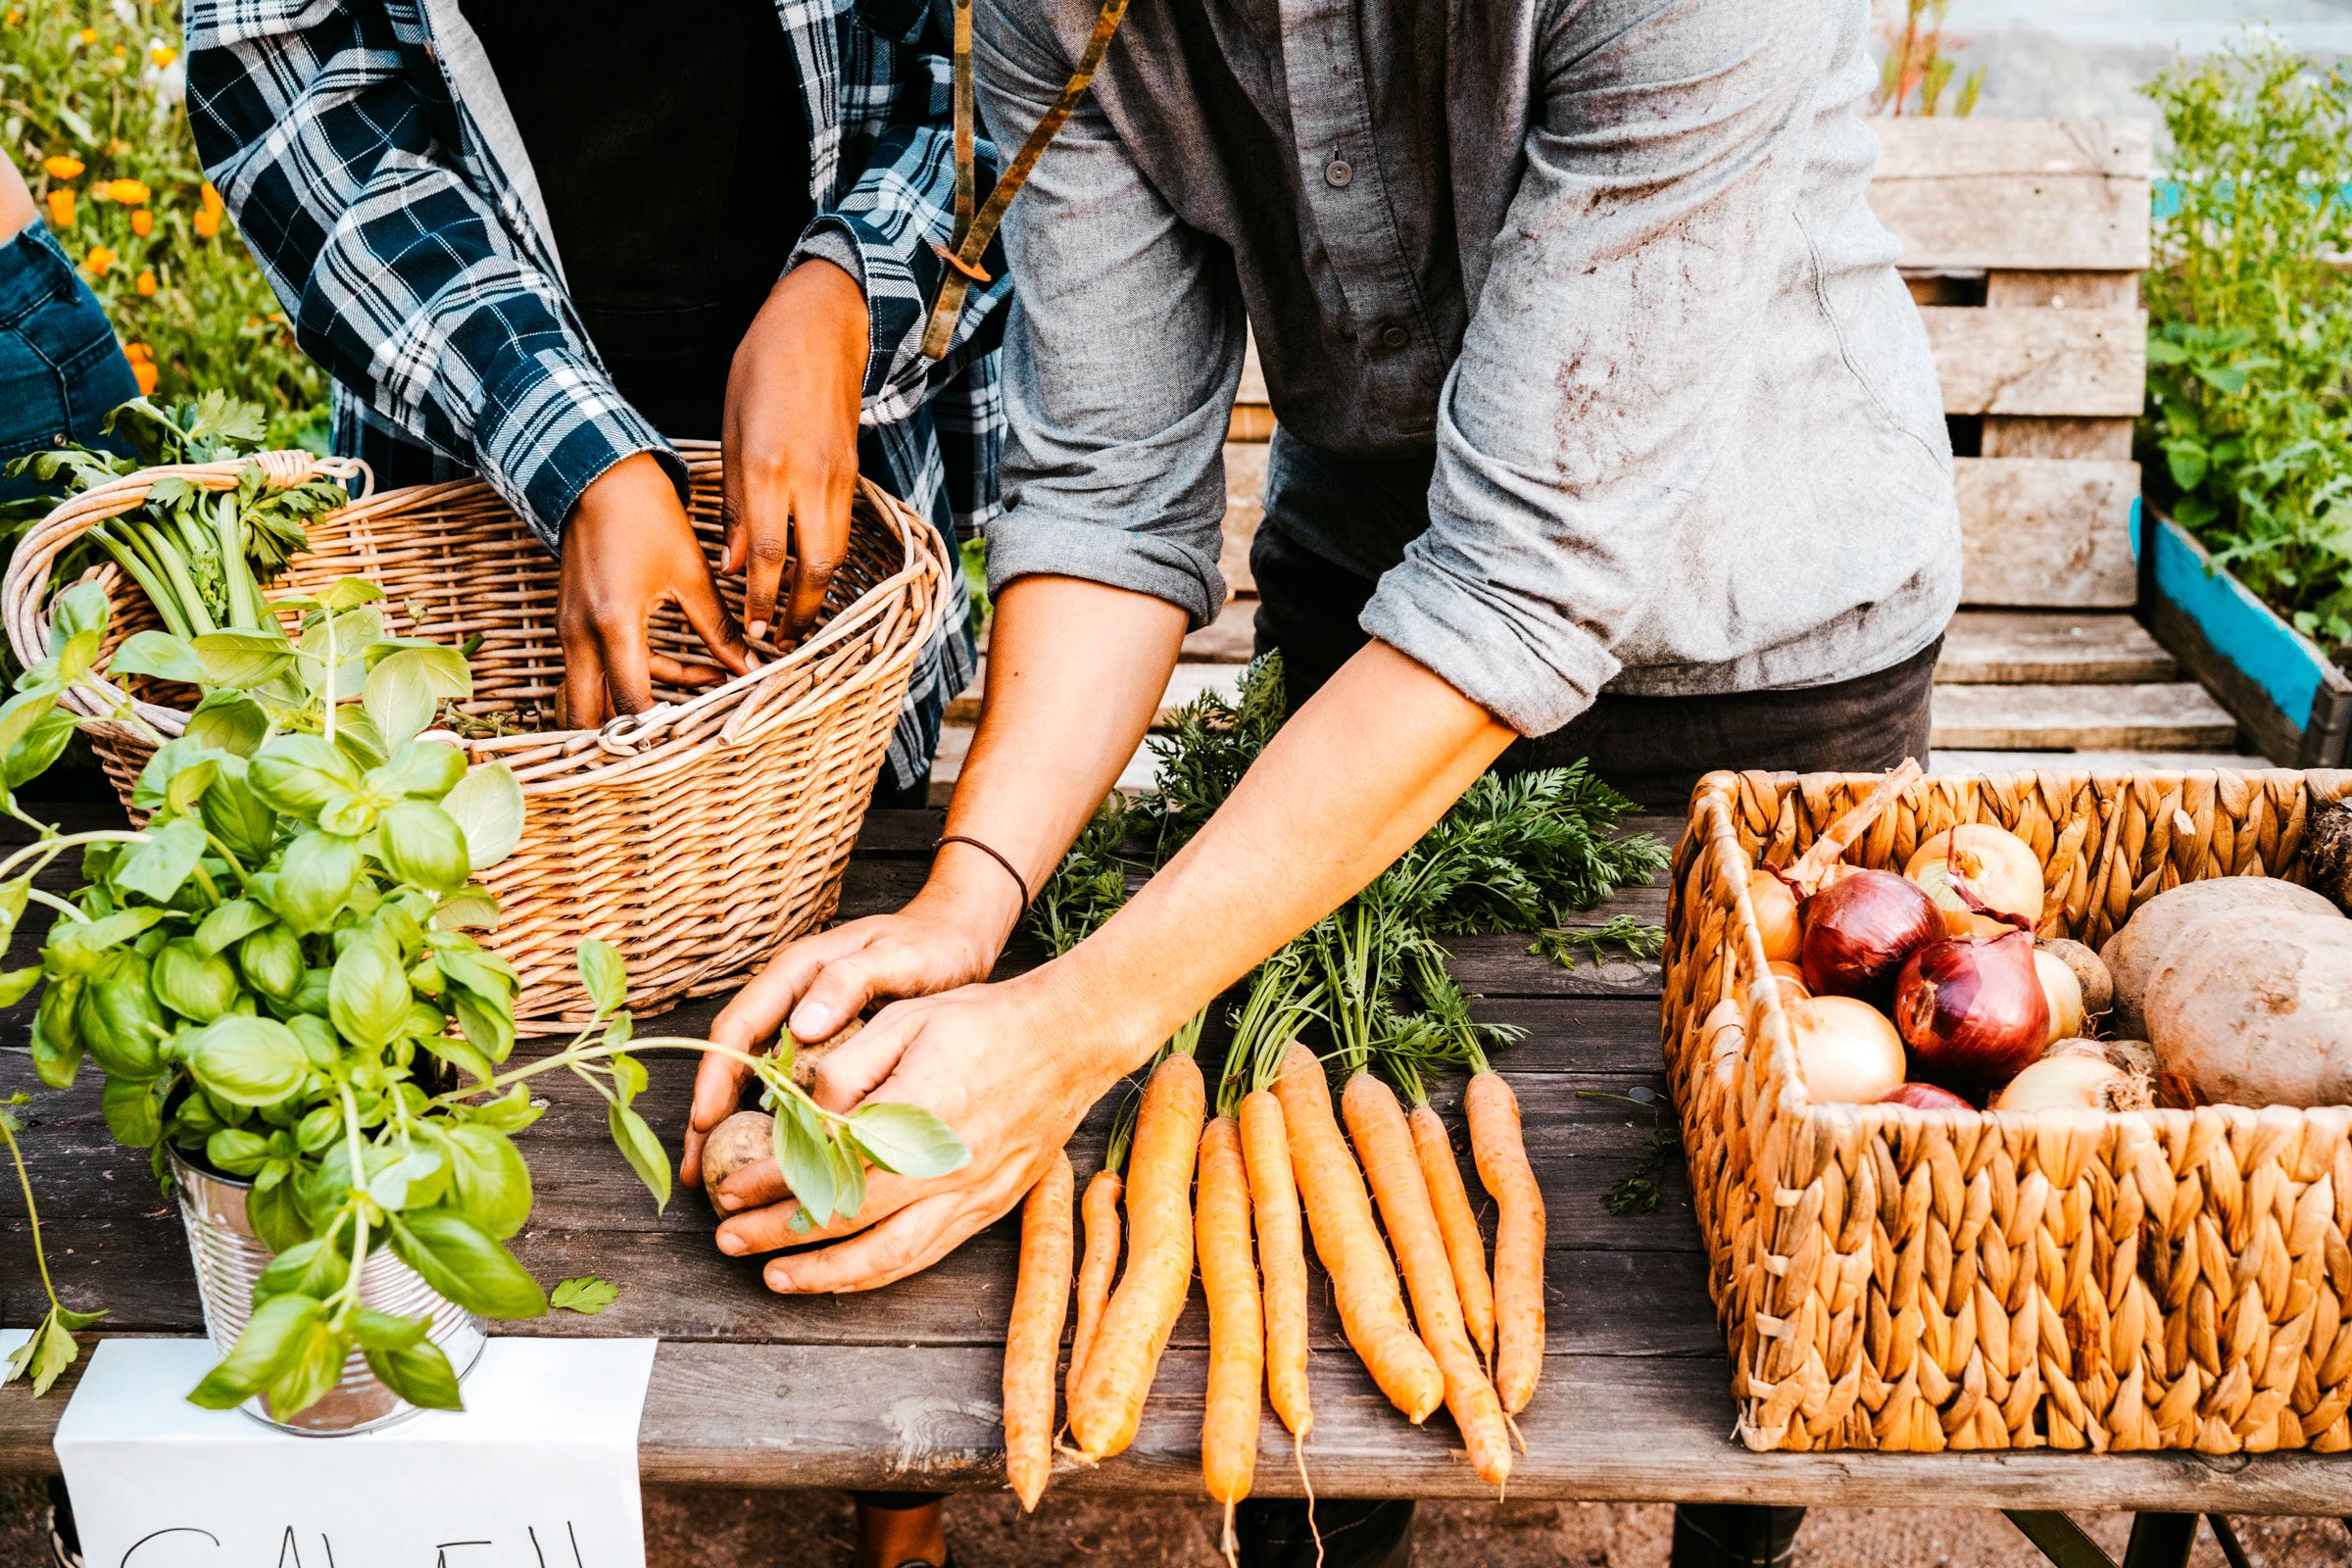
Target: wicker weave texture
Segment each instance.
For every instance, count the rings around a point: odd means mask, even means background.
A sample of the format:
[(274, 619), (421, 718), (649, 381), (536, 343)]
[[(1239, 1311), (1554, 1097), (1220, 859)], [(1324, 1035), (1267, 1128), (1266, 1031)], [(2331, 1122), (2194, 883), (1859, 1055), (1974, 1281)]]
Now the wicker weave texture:
[[(2222, 1453), (2352, 1448), (2352, 1107), (2205, 1107), (2138, 1112), (1943, 1112), (1812, 1102), (1799, 1082), (1788, 1023), (1769, 980), (1744, 882), (1759, 858), (1785, 865), (1876, 778), (1718, 773), (1701, 782), (1672, 866), (1663, 1034), (1715, 1301), (1730, 1350), (1741, 1439), (1756, 1449), (2164, 1448)], [(2146, 898), (2184, 881), (2227, 875), (2292, 875), (2307, 813), (2352, 790), (2352, 773), (2225, 772), (1935, 776), (1910, 790), (1846, 856), (1853, 863), (1899, 868), (1920, 843), (1958, 821), (1995, 821), (2031, 843), (2046, 863), (2045, 932), (2099, 944)], [(1744, 986), (1744, 1030), (1702, 1041), (1700, 1020)]]
[[(527, 819), (516, 851), (477, 879), (502, 901), (503, 921), (486, 943), (518, 968), (523, 1027), (581, 1024), (590, 1012), (572, 965), (577, 942), (592, 935), (615, 945), (628, 964), (632, 1006), (650, 1012), (733, 984), (781, 943), (827, 920), (912, 670), (948, 603), (950, 557), (937, 531), (893, 496), (861, 481), (848, 558), (833, 580), (818, 626), (797, 647), (755, 644), (761, 668), (708, 691), (657, 687), (658, 708), (591, 731), (551, 727), (562, 677), (557, 564), (487, 485), (470, 480), (367, 495), (311, 524), (311, 545), (271, 592), (314, 592), (348, 574), (365, 576), (386, 591), (386, 622), (393, 632), (456, 644), (474, 636), (472, 714), (507, 716), (524, 731), (460, 740), (471, 762), (506, 760), (522, 786)], [(0, 584), (0, 607), (20, 658), (38, 658), (48, 645), (46, 587), (55, 559), (92, 525), (139, 506), (153, 482), (174, 475), (214, 490), (234, 486), (241, 463), (149, 469), (74, 497), (25, 536)], [(716, 446), (686, 443), (695, 526), (716, 558), (721, 477)], [(123, 801), (153, 748), (129, 724), (99, 722), (91, 739)], [(142, 679), (127, 684), (143, 719), (167, 736), (180, 732), (190, 692)], [(151, 607), (109, 566), (95, 573), (117, 608), (113, 639), (154, 622)], [(654, 618), (653, 649), (689, 661), (708, 660), (680, 613), (667, 607)], [(272, 476), (291, 483), (320, 471), (350, 475), (350, 465), (272, 454)], [(730, 608), (740, 612), (742, 580), (721, 579)], [(108, 710), (97, 697), (68, 698), (91, 715)]]

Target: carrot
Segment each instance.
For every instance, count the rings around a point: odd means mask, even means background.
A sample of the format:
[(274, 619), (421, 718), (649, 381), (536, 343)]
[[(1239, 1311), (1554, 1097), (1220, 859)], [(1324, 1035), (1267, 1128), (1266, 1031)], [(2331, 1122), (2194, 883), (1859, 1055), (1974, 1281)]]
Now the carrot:
[(1054, 1421), (1054, 1369), (1068, 1298), (1072, 1254), (1072, 1170), (1066, 1154), (1059, 1153), (1032, 1188), (1023, 1203), (1020, 1253), (1003, 1378), (1003, 1422), (1005, 1434), (1007, 1477), (1025, 1512), (1033, 1511), (1050, 1478)]
[(1254, 1216), (1262, 1285), (1262, 1308), (1268, 1392), (1275, 1410), (1295, 1439), (1302, 1442), (1312, 1430), (1312, 1415), (1307, 1377), (1307, 1282), (1298, 1192), (1293, 1174), (1290, 1142), (1281, 1103), (1270, 1090), (1259, 1089), (1240, 1101), (1239, 1124)]
[(1481, 1479), (1499, 1487), (1511, 1469), (1510, 1438), (1497, 1396), (1478, 1361), (1466, 1332), (1448, 1259), (1403, 1112), (1394, 1091), (1367, 1071), (1352, 1075), (1343, 1090), (1342, 1109), (1403, 1273), (1422, 1339), (1443, 1373), (1446, 1400)]
[(1487, 1366), (1492, 1366), (1494, 1345), (1494, 1306), (1482, 1234), (1470, 1204), (1448, 1134), (1440, 1116), (1424, 1099), (1414, 1104), (1407, 1118), (1411, 1138), (1449, 1263), (1467, 1331)]
[(1225, 1504), (1224, 1545), (1228, 1560), (1235, 1558), (1234, 1508), (1250, 1493), (1254, 1471), (1264, 1359), (1264, 1341), (1257, 1273), (1250, 1250), (1250, 1199), (1238, 1123), (1220, 1115), (1207, 1123), (1199, 1146), (1199, 1188), (1196, 1216), (1200, 1269), (1208, 1310), (1209, 1363), (1201, 1438), (1202, 1475), (1209, 1497)]
[(1084, 1251), (1077, 1275), (1076, 1316), (1067, 1376), (1067, 1396), (1074, 1402), (1083, 1366), (1095, 1337), (1109, 1291), (1118, 1256), (1120, 1237), (1119, 1201), (1124, 1186), (1117, 1171), (1103, 1168), (1091, 1178), (1083, 1200)]
[(1121, 1452), (1132, 1442), (1151, 1384), (1189, 1288), (1194, 1261), (1190, 1191), (1206, 1097), (1201, 1073), (1189, 1053), (1180, 1051), (1163, 1058), (1147, 1085), (1136, 1125), (1128, 1172), (1129, 1255), (1127, 1269), (1102, 1314), (1070, 1405), (1070, 1427), (1084, 1456), (1098, 1458)]
[(1506, 1081), (1481, 1063), (1463, 1096), (1474, 1159), (1484, 1186), (1496, 1201), (1498, 1213), (1494, 1258), (1494, 1281), (1497, 1326), (1496, 1390), (1506, 1413), (1515, 1415), (1528, 1404), (1542, 1370), (1544, 1345), (1544, 1272), (1546, 1221), (1543, 1197), (1529, 1163), (1521, 1137), (1519, 1105)]
[(1285, 1114), (1294, 1170), (1318, 1257), (1330, 1275), (1346, 1335), (1385, 1395), (1417, 1425), (1442, 1401), (1446, 1387), (1439, 1366), (1409, 1324), (1395, 1268), (1381, 1240), (1363, 1181), (1333, 1114), (1327, 1081), (1319, 1061), (1302, 1046), (1293, 1042), (1273, 1090)]

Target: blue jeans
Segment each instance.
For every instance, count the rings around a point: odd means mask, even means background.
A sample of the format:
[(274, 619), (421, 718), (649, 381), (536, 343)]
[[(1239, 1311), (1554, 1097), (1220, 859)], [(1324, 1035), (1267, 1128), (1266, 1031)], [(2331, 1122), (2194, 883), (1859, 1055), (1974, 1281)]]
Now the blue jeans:
[[(116, 407), (140, 395), (137, 382), (102, 308), (46, 228), (37, 221), (0, 244), (0, 469), (26, 453), (65, 444), (113, 445), (103, 437), (102, 422)], [(0, 502), (17, 500), (42, 489), (28, 478), (10, 478), (0, 471)]]

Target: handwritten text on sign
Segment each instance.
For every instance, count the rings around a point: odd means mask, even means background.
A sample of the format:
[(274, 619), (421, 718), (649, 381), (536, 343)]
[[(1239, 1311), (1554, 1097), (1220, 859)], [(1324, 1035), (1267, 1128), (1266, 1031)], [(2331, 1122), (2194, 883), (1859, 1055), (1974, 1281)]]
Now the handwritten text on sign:
[(465, 1383), (466, 1412), (427, 1412), (381, 1431), (321, 1440), (279, 1432), (236, 1411), (205, 1412), (183, 1398), (217, 1357), (206, 1342), (109, 1340), (98, 1346), (54, 1439), (91, 1568), (645, 1568), (635, 1438), (656, 1345), (652, 1340), (494, 1340)]

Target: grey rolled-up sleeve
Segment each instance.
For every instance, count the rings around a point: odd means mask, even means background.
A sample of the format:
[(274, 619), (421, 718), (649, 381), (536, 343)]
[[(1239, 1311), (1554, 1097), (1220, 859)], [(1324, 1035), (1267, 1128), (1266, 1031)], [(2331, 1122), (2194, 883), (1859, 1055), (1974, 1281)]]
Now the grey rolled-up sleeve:
[[(1016, 288), (1003, 355), (1008, 424), (1003, 466), (1004, 512), (986, 527), (991, 593), (1024, 574), (1065, 575), (1151, 594), (1182, 607), (1197, 627), (1215, 617), (1227, 590), (1217, 566), (1225, 503), (1223, 445), (1244, 354), (1245, 320), (1230, 255), (1180, 220), (1133, 163), (1094, 94), (1069, 119), (1008, 213), (1002, 232)], [(1000, 142), (1012, 145), (1039, 120), (1066, 81), (1071, 55), (1029, 5), (978, 6), (975, 56), (983, 114)]]
[(1689, 503), (1737, 432), (1718, 407), (1723, 390), (1761, 373), (1768, 305), (1783, 280), (1758, 259), (1778, 252), (1756, 242), (1771, 226), (1794, 222), (1805, 141), (1801, 129), (1829, 67), (1831, 31), (1783, 15), (1783, 8), (1684, 0), (1592, 0), (1537, 41), (1539, 121), (1525, 140), (1526, 166), (1440, 405), (1430, 527), (1381, 580), (1360, 623), (1526, 735), (1547, 733), (1579, 714), (1620, 667), (1614, 649), (1628, 624), (1672, 586)]

